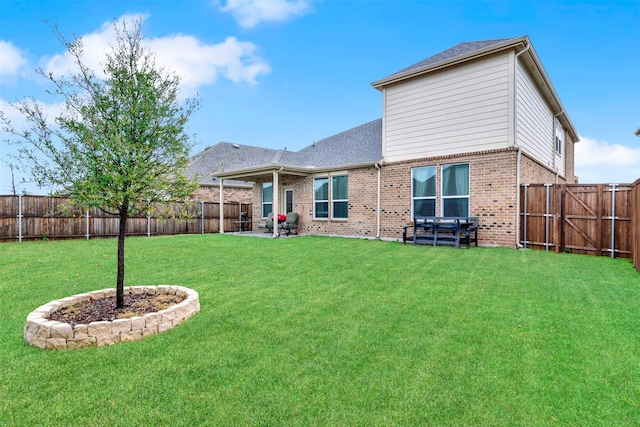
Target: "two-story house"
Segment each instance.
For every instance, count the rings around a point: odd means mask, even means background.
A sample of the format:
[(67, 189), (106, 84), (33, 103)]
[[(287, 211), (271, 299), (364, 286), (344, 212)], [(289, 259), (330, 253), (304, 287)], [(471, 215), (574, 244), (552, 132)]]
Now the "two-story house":
[(519, 237), (520, 183), (574, 182), (574, 146), (578, 136), (528, 37), (462, 43), (371, 84), (382, 93), (383, 109), (381, 118), (319, 141), (297, 152), (223, 143), (214, 146), (212, 152), (224, 153), (209, 162), (222, 166), (216, 174), (222, 187), (225, 180), (253, 181), (253, 218), (264, 218), (270, 213), (297, 212), (301, 214), (300, 234), (341, 235), (395, 239), (400, 237), (402, 228), (417, 215), (456, 216), (478, 216), (480, 220), (479, 243), (517, 247)]

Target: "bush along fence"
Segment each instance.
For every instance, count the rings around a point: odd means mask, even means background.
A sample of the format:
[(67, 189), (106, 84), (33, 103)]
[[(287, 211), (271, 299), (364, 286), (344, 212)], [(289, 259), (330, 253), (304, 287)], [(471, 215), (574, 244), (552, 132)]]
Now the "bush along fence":
[(632, 184), (526, 184), (521, 186), (520, 242), (524, 247), (603, 256), (632, 258), (634, 265), (640, 272), (640, 233), (639, 229), (640, 215), (640, 179)]
[[(68, 212), (69, 198), (59, 197), (21, 195), (0, 195), (0, 241), (15, 241), (32, 240), (94, 238), (116, 237), (118, 233), (119, 218), (95, 209)], [(192, 202), (154, 205), (156, 214), (143, 214), (127, 219), (127, 235), (149, 236), (158, 235), (216, 233), (220, 231), (220, 203), (194, 201)], [(242, 211), (252, 213), (251, 204), (225, 203), (223, 209), (225, 231), (232, 231)]]

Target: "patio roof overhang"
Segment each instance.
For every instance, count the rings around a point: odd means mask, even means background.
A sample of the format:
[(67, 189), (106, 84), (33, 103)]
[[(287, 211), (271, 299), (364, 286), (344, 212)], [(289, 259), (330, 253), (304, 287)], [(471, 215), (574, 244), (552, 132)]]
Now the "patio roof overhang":
[(373, 167), (382, 161), (372, 161), (367, 162), (340, 165), (325, 167), (318, 167), (312, 166), (302, 167), (296, 166), (275, 164), (263, 166), (240, 169), (218, 173), (215, 177), (219, 179), (230, 180), (235, 180), (250, 181), (254, 182), (260, 179), (270, 179), (275, 171), (280, 175), (307, 176), (317, 174), (325, 173), (337, 170), (353, 169), (367, 167)]

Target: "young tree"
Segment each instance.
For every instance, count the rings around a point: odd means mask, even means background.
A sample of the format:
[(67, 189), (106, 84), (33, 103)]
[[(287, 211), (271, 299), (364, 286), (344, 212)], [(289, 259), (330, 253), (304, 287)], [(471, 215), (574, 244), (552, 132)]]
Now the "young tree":
[(188, 164), (190, 144), (185, 128), (188, 118), (200, 104), (197, 98), (179, 100), (179, 78), (157, 67), (153, 53), (143, 45), (142, 22), (138, 20), (128, 24), (124, 21), (114, 24), (116, 40), (106, 58), (102, 78), (83, 61), (83, 45), (81, 37), (68, 42), (55, 26), (54, 31), (73, 59), (78, 70), (65, 77), (55, 76), (39, 68), (39, 73), (53, 84), (55, 91), (50, 93), (64, 97), (64, 108), (53, 124), (48, 122), (41, 106), (35, 100), (27, 99), (15, 104), (30, 125), (29, 131), (21, 131), (12, 126), (9, 120), (2, 116), (6, 129), (21, 145), (19, 156), (29, 164), (32, 175), (40, 187), (48, 185), (70, 194), (73, 205), (88, 208), (96, 207), (109, 214), (119, 217), (116, 293), (117, 307), (124, 307), (125, 245), (125, 231), (128, 218), (150, 209), (154, 202), (172, 202), (185, 200), (197, 188), (197, 182), (188, 180), (184, 173)]

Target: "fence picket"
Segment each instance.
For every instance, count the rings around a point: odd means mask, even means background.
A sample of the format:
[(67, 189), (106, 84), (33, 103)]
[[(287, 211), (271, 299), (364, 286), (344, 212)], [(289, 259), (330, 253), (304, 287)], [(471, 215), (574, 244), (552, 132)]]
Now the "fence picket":
[[(521, 233), (522, 239), (519, 243), (526, 247), (538, 248), (547, 250), (554, 245), (556, 252), (565, 251), (602, 256), (638, 258), (640, 242), (639, 232), (640, 210), (638, 204), (640, 189), (640, 179), (633, 184), (612, 184), (606, 186), (602, 184), (525, 184), (521, 186), (523, 195)], [(554, 233), (550, 233), (552, 219), (558, 222), (553, 227)], [(610, 242), (610, 247), (603, 247), (608, 244), (602, 242)], [(635, 266), (640, 270), (640, 265)]]
[[(0, 195), (0, 241), (79, 238), (114, 237), (118, 234), (118, 217), (110, 216), (95, 208), (76, 212), (76, 216), (66, 214), (63, 205), (70, 202), (70, 198), (26, 195)], [(167, 210), (173, 214), (173, 218), (162, 218), (152, 215), (148, 216), (144, 214), (129, 218), (127, 225), (127, 235), (196, 234), (215, 233), (220, 231), (220, 210), (219, 203), (209, 202), (194, 202), (164, 205), (156, 204), (157, 211), (161, 212)], [(252, 212), (251, 204), (224, 203), (224, 212), (226, 230), (233, 230), (233, 221), (237, 221), (241, 211)], [(187, 213), (188, 218), (180, 218), (179, 215), (182, 211)]]

